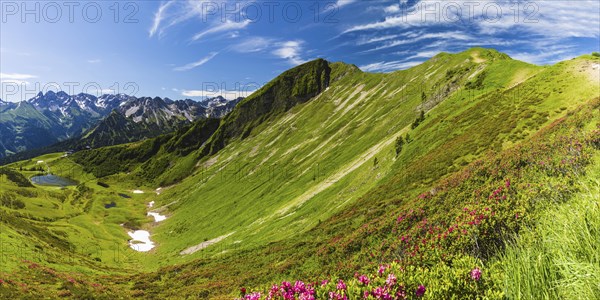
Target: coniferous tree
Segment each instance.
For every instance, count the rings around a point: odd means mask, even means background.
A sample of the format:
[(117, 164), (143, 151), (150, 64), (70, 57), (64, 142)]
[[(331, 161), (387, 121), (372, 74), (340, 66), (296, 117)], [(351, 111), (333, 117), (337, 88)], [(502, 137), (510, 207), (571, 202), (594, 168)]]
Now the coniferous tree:
[(402, 150), (403, 146), (405, 142), (404, 138), (401, 134), (396, 140), (395, 151), (396, 149), (396, 155), (400, 155), (399, 154)]

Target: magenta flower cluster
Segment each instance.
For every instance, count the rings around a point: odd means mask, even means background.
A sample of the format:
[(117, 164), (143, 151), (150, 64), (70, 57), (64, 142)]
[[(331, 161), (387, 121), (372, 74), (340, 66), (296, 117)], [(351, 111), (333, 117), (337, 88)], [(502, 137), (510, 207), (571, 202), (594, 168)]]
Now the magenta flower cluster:
[(472, 279), (476, 281), (479, 281), (481, 278), (482, 271), (478, 268), (474, 268), (470, 273)]
[(275, 284), (271, 288), (266, 298), (268, 300), (277, 299), (294, 300), (292, 299), (309, 300), (315, 300), (315, 291), (311, 284), (306, 284), (301, 281), (296, 281), (294, 285), (287, 281), (283, 281), (279, 286)]

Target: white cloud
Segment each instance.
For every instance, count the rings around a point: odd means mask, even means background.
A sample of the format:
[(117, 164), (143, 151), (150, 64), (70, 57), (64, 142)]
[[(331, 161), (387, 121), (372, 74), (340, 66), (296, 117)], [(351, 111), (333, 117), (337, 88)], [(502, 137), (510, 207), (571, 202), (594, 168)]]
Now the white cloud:
[(518, 2), (502, 0), (486, 2), (482, 2), (466, 0), (454, 1), (429, 0), (416, 3), (408, 10), (401, 9), (398, 4), (383, 7), (384, 11), (390, 15), (382, 21), (353, 25), (342, 33), (397, 28), (403, 29), (412, 28), (425, 28), (433, 26), (454, 26), (459, 27), (463, 30), (486, 35), (492, 35), (502, 32), (518, 32), (524, 35), (535, 34), (540, 36), (564, 38), (573, 37), (582, 37), (599, 38), (600, 19), (597, 14), (600, 9), (600, 2), (596, 0), (582, 0), (575, 3), (571, 1), (542, 1)]
[(218, 53), (219, 52), (211, 52), (209, 55), (195, 62), (190, 63), (180, 67), (177, 67), (172, 70), (176, 71), (185, 71), (193, 69), (197, 67), (201, 66), (214, 58)]
[(543, 64), (554, 63), (568, 59), (573, 57), (573, 53), (577, 50), (575, 46), (567, 45), (553, 45), (550, 40), (543, 40), (534, 43), (532, 48), (537, 50), (527, 51), (522, 51), (518, 52), (514, 51), (507, 51), (508, 55), (515, 59), (535, 64)]
[(35, 75), (26, 74), (16, 73), (0, 73), (0, 80), (6, 80), (10, 79), (15, 80), (26, 80), (36, 78), (38, 77)]
[(400, 37), (400, 35), (390, 35), (376, 36), (378, 35), (372, 36), (373, 35), (369, 36), (364, 36), (357, 41), (357, 45), (364, 45), (379, 42), (388, 40)]
[(388, 72), (397, 70), (406, 69), (418, 65), (424, 61), (407, 61), (401, 60), (403, 61), (376, 62), (371, 64), (365, 65), (358, 67), (362, 70), (366, 72)]
[[(207, 35), (215, 33), (242, 29), (249, 25), (250, 20), (243, 18), (243, 11), (241, 10), (247, 2), (223, 0), (200, 1), (198, 0), (177, 0), (179, 1), (171, 0), (160, 5), (154, 14), (151, 26), (149, 30), (149, 36), (151, 37), (157, 34), (162, 35), (167, 29), (171, 27), (187, 21), (200, 22), (200, 26), (206, 29), (192, 36), (192, 40), (198, 40)], [(238, 36), (239, 34), (234, 32), (229, 36)], [(243, 21), (239, 21), (241, 17)], [(225, 15), (225, 9), (227, 10)], [(197, 26), (198, 24), (192, 24)]]
[(292, 65), (297, 65), (301, 64), (306, 61), (301, 58), (301, 54), (303, 41), (296, 40), (294, 41), (289, 41), (278, 43), (277, 46), (278, 48), (272, 52), (276, 56), (289, 61)]
[(102, 62), (102, 60), (98, 59), (91, 59), (87, 61), (88, 63), (93, 64), (97, 64)]
[(338, 0), (336, 3), (337, 7), (340, 8), (348, 5), (353, 3), (357, 1), (358, 0)]
[(237, 44), (230, 46), (229, 49), (241, 53), (267, 53), (267, 52), (279, 58), (287, 60), (292, 65), (298, 65), (307, 61), (302, 58), (303, 47), (304, 41), (300, 40), (283, 41), (272, 38), (264, 37), (250, 37)]
[[(381, 45), (364, 52), (370, 52), (394, 47), (404, 45), (409, 45), (414, 44), (421, 41), (430, 39), (439, 40), (444, 40), (449, 42), (458, 41), (462, 43), (466, 41), (476, 40), (475, 37), (469, 35), (458, 31), (451, 31), (447, 32), (443, 32), (431, 33), (420, 34), (413, 38), (403, 38), (391, 41), (386, 41)], [(413, 36), (409, 34), (407, 37)]]
[(35, 75), (16, 73), (0, 73), (0, 82), (6, 84), (20, 85), (20, 86), (24, 85), (28, 85), (30, 84), (29, 80), (36, 78), (38, 77)]
[(181, 93), (182, 96), (187, 97), (207, 97), (211, 98), (214, 97), (221, 96), (229, 100), (232, 100), (241, 97), (247, 97), (256, 91), (254, 86), (251, 88), (241, 88), (238, 90), (183, 90)]
[[(482, 33), (489, 34), (495, 34), (499, 32), (507, 32), (511, 30), (519, 29), (525, 32), (541, 36), (559, 38), (581, 37), (598, 38), (600, 35), (600, 19), (597, 14), (600, 10), (600, 2), (596, 0), (587, 1), (583, 0), (575, 3), (571, 1), (545, 1), (531, 2), (526, 11), (524, 6), (520, 6), (520, 13), (519, 18), (515, 20), (514, 12), (510, 3), (501, 2), (502, 18), (495, 22), (487, 21), (483, 18), (478, 19), (477, 25)], [(528, 17), (527, 13), (531, 13)]]
[(252, 37), (232, 46), (231, 49), (234, 51), (242, 53), (251, 53), (260, 52), (265, 50), (269, 48), (275, 42), (271, 39), (262, 37)]
[(384, 8), (384, 12), (389, 14), (392, 13), (396, 13), (400, 12), (400, 6), (397, 4), (393, 4), (395, 5), (391, 5)]
[(152, 26), (149, 31), (149, 36), (151, 37), (155, 35), (155, 34), (158, 30), (165, 16), (165, 12), (168, 7), (174, 2), (172, 1), (168, 1), (170, 2), (162, 3), (156, 12), (154, 16), (153, 22)]
[(224, 21), (226, 22), (221, 22), (221, 23), (208, 29), (198, 33), (193, 36), (192, 40), (196, 41), (207, 35), (225, 31), (236, 30), (242, 29), (246, 27), (250, 24), (250, 20), (245, 20), (241, 22), (236, 22), (228, 20)]
[(403, 59), (406, 61), (412, 60), (418, 58), (430, 58), (442, 52), (443, 51), (439, 50), (441, 51), (435, 50), (431, 51), (426, 51), (418, 52), (415, 54), (411, 56), (409, 56)]

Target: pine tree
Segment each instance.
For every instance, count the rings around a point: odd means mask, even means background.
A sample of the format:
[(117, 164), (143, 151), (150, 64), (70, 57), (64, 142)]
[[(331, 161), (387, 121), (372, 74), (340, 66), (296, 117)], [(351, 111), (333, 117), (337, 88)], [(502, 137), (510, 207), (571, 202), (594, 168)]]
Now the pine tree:
[(400, 135), (396, 140), (395, 151), (396, 149), (396, 155), (400, 155), (399, 154), (402, 150), (403, 146), (405, 142), (404, 138)]

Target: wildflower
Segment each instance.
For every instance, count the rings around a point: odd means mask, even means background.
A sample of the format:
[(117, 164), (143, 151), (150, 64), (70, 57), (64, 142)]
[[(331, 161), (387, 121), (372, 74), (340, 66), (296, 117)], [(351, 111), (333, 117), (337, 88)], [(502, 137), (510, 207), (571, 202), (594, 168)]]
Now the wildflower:
[(368, 299), (370, 295), (369, 291), (364, 291), (363, 297), (366, 299)]
[(402, 287), (401, 285), (396, 293), (396, 298), (399, 299), (405, 299), (406, 297), (406, 293), (403, 286)]
[(315, 298), (313, 294), (307, 293), (302, 293), (299, 297), (298, 299), (301, 300), (315, 300)]
[(390, 287), (391, 287), (396, 284), (397, 280), (396, 276), (394, 274), (390, 273), (387, 278), (386, 280), (386, 284)]
[(470, 273), (472, 279), (476, 281), (479, 281), (481, 277), (481, 270), (478, 268), (474, 268)]
[(420, 284), (415, 293), (417, 297), (422, 297), (424, 294), (426, 290), (425, 286), (421, 285)]
[(386, 265), (380, 265), (378, 272), (380, 276), (383, 275), (383, 274), (385, 271), (387, 267)]
[(245, 295), (247, 290), (245, 289), (247, 288), (242, 287), (240, 290), (241, 295)]
[(334, 292), (329, 292), (329, 299), (342, 300), (346, 300), (348, 299), (346, 295), (342, 295)]
[(337, 290), (346, 290), (346, 285), (343, 280), (340, 279), (338, 282), (337, 287), (336, 285)]
[(273, 285), (269, 291), (269, 293), (267, 299), (267, 300), (271, 300), (272, 299), (278, 294), (279, 288), (277, 285)]
[(244, 299), (247, 300), (259, 300), (261, 296), (260, 292), (256, 292), (251, 294), (245, 295)]
[(369, 285), (370, 281), (368, 277), (364, 275), (362, 275), (358, 277), (359, 281), (359, 282), (365, 285)]
[(294, 286), (294, 291), (297, 293), (301, 293), (305, 291), (306, 291), (305, 284), (301, 281), (296, 281), (295, 285)]
[(385, 291), (384, 290), (382, 287), (378, 287), (374, 290), (373, 291), (373, 296), (377, 299), (381, 299), (381, 298), (383, 295)]
[(321, 286), (324, 286), (328, 284), (329, 282), (329, 280), (324, 280), (321, 282)]

